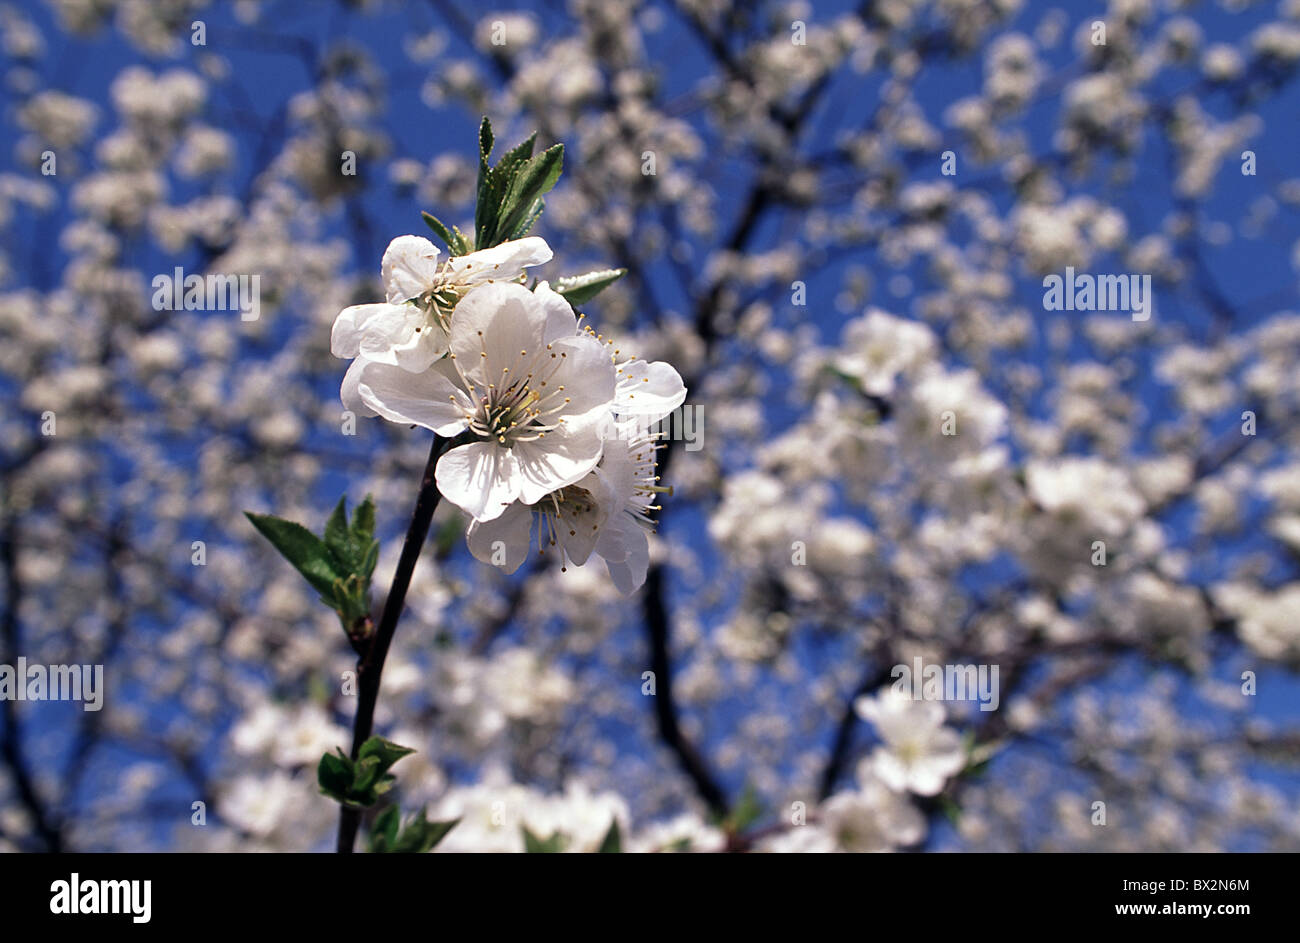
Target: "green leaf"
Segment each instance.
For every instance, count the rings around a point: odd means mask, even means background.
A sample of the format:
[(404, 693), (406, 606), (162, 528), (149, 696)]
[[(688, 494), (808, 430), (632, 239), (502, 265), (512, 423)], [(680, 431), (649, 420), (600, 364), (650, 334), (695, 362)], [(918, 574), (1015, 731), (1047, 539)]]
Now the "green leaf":
[(419, 813), (408, 823), (393, 847), (393, 852), (418, 854), (428, 852), (440, 842), (461, 819), (456, 819), (442, 822), (430, 821), (425, 817), (425, 810), (421, 809)]
[(341, 497), (327, 521), (323, 535), (325, 544), (345, 572), (349, 570), (351, 531), (348, 524), (345, 495)]
[(530, 853), (558, 853), (563, 850), (565, 843), (564, 836), (558, 831), (554, 832), (549, 838), (542, 839), (534, 834), (525, 826), (521, 826), (525, 844), (525, 852)]
[(450, 254), (454, 256), (464, 255), (471, 251), (463, 235), (454, 227), (448, 227), (430, 213), (422, 211), (421, 215), (428, 226), (445, 244)]
[(367, 547), (373, 539), (375, 528), (375, 505), (371, 495), (367, 494), (365, 498), (355, 511), (352, 523), (352, 531), (355, 539)]
[(359, 574), (368, 582), (371, 578), (377, 563), (380, 546), (377, 541), (372, 541), (366, 554), (363, 559)]
[[(459, 823), (460, 818), (439, 822), (435, 821), (423, 822), (421, 826), (421, 833), (417, 847), (410, 849), (416, 853), (423, 853), (432, 849)], [(423, 809), (420, 817), (423, 821)]]
[(499, 201), (492, 201), (488, 195), (493, 179), (492, 169), (488, 161), (494, 144), (494, 138), (489, 119), (485, 115), (480, 125), (479, 138), (480, 157), (475, 212), (475, 234), (476, 248), (485, 248), (484, 239), (495, 225)]
[(335, 754), (324, 754), (318, 766), (318, 782), (323, 793), (351, 807), (362, 808), (373, 806), (380, 796), (392, 788), (396, 780), (388, 771), (395, 762), (416, 751), (375, 736), (363, 743), (355, 762), (340, 750)]
[(376, 757), (358, 758), (353, 767), (353, 778), (348, 793), (349, 800), (358, 797), (365, 797), (376, 791), (376, 787), (383, 775), (380, 760)]
[(353, 779), (353, 765), (351, 759), (340, 750), (335, 754), (327, 753), (323, 755), (318, 765), (317, 775), (320, 792), (340, 802), (347, 802)]
[(382, 853), (395, 846), (398, 838), (400, 823), (400, 811), (398, 805), (391, 805), (377, 816), (372, 825), (369, 845), (371, 853)]
[(557, 280), (553, 287), (555, 291), (565, 297), (572, 305), (577, 306), (588, 302), (604, 289), (618, 280), (626, 274), (627, 268), (594, 271), (580, 276), (564, 277)]
[(723, 824), (723, 829), (731, 834), (742, 832), (761, 818), (764, 811), (757, 792), (751, 783), (746, 785), (739, 800)]
[(526, 236), (533, 227), (542, 214), (546, 204), (543, 199), (537, 198), (522, 221), (508, 237), (513, 240), (520, 239)]
[(428, 821), (424, 807), (399, 830), (399, 808), (395, 805), (385, 810), (376, 820), (371, 830), (370, 849), (371, 853), (424, 853), (434, 848), (460, 820), (458, 819), (442, 822)]
[(503, 201), (494, 238), (499, 237), (497, 241), (504, 241), (504, 236), (514, 232), (530, 214), (536, 202), (554, 187), (562, 172), (564, 145), (557, 143), (539, 155), (524, 162), (512, 176), (507, 193)]
[(333, 599), (333, 581), (345, 575), (337, 571), (325, 542), (301, 525), (274, 516), (245, 512), (246, 516), (257, 530), (299, 571), (327, 602)]
[(598, 853), (621, 853), (621, 835), (617, 819), (615, 818), (612, 822), (598, 850)]
[[(560, 176), (563, 160), (563, 144), (556, 144), (539, 155), (533, 156), (537, 132), (504, 154), (494, 167), (488, 162), (495, 142), (489, 120), (485, 117), (480, 127), (479, 145), (480, 157), (476, 199), (474, 248), (481, 250), (525, 235), (537, 221), (545, 207), (541, 197), (553, 187)], [(445, 225), (426, 214), (426, 223), (451, 246), (451, 237)]]
[(372, 757), (376, 757), (382, 765), (382, 769), (386, 770), (403, 757), (417, 752), (412, 748), (408, 748), (394, 743), (379, 736), (373, 736), (362, 744), (358, 754), (359, 761)]
[(480, 150), (480, 165), (485, 166), (493, 148), (494, 144), (494, 137), (490, 122), (487, 116), (484, 116), (481, 122), (479, 134)]

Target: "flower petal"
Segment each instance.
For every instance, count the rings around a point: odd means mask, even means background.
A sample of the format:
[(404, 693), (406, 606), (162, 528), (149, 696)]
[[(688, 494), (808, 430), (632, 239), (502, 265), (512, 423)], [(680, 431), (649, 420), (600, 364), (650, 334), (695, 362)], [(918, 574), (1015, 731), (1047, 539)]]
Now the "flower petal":
[(428, 239), (412, 235), (404, 235), (392, 240), (385, 252), (380, 266), (388, 303), (399, 304), (417, 296), (432, 287), (437, 277), (439, 269), (438, 258), (441, 251)]
[(642, 417), (651, 422), (659, 421), (684, 403), (687, 391), (680, 374), (670, 364), (660, 361), (649, 363), (642, 360), (634, 360), (622, 365), (618, 370), (618, 378), (614, 409), (619, 416), (633, 416)]
[(546, 313), (546, 322), (544, 330), (544, 341), (549, 342), (562, 338), (578, 335), (578, 326), (577, 317), (572, 306), (564, 297), (551, 289), (548, 282), (544, 281), (535, 286), (534, 294)]
[(477, 284), (489, 281), (510, 281), (521, 275), (527, 267), (546, 263), (551, 260), (553, 253), (543, 238), (534, 236), (507, 242), (448, 260), (446, 269), (455, 274), (455, 281), (467, 284)]
[(340, 395), (344, 408), (356, 414), (369, 417), (378, 415), (361, 398), (358, 388), (359, 380), (368, 361), (363, 358), (356, 358), (349, 366), (341, 386)]
[(467, 415), (472, 408), (467, 396), (448, 376), (449, 369), (442, 360), (424, 373), (414, 374), (396, 366), (367, 361), (357, 380), (357, 390), (362, 401), (380, 415), (392, 421), (422, 426), (444, 436), (456, 435), (468, 426)]
[(598, 409), (602, 416), (607, 415), (616, 390), (616, 370), (606, 346), (592, 336), (583, 334), (551, 341), (551, 353), (559, 356), (561, 362), (548, 382), (552, 388), (562, 384), (568, 401), (565, 407), (565, 416), (580, 416)]
[(374, 309), (361, 326), (360, 354), (370, 360), (380, 363), (403, 366), (414, 373), (424, 369), (442, 352), (437, 351), (439, 330), (426, 326), (426, 317), (420, 309), (411, 305), (384, 305), (368, 306)]
[(513, 574), (526, 559), (529, 552), (533, 510), (517, 502), (508, 507), (501, 515), (491, 520), (471, 522), (467, 532), (467, 542), (473, 557), (485, 563), (501, 566), (507, 574)]
[(436, 469), (435, 478), (442, 496), (481, 522), (490, 521), (503, 515), (508, 508), (519, 496), (521, 478), (517, 461), (512, 451), (491, 442), (474, 442), (452, 449), (440, 458)]
[(514, 443), (513, 450), (518, 461), (518, 472), (520, 476), (519, 494), (525, 504), (534, 504), (551, 492), (579, 481), (596, 466), (601, 456), (602, 440), (598, 429), (594, 423), (569, 427), (567, 422), (564, 426), (549, 433), (543, 438), (532, 441)]
[[(558, 512), (551, 517), (555, 535), (566, 556), (577, 566), (584, 565), (595, 548), (603, 532), (603, 527), (612, 512), (616, 510), (611, 503), (611, 496), (608, 486), (595, 473), (589, 473), (575, 486), (586, 490), (590, 495), (590, 500), (566, 500), (559, 505)], [(543, 501), (537, 507), (545, 509), (548, 502)]]
[(644, 584), (647, 575), (649, 560), (648, 537), (638, 528), (636, 536), (629, 542), (627, 559), (613, 562), (606, 559), (606, 566), (617, 589), (624, 595), (629, 595)]
[(522, 286), (508, 283), (492, 283), (473, 289), (458, 303), (453, 316), (450, 349), (467, 375), (485, 386), (501, 380), (503, 371), (519, 377), (527, 372), (526, 365), (540, 357), (545, 348), (544, 331), (546, 314), (531, 292)]
[(359, 355), (362, 341), (368, 324), (377, 318), (390, 317), (393, 306), (383, 303), (350, 306), (344, 309), (337, 317), (331, 330), (331, 352), (334, 356), (346, 359), (352, 359)]

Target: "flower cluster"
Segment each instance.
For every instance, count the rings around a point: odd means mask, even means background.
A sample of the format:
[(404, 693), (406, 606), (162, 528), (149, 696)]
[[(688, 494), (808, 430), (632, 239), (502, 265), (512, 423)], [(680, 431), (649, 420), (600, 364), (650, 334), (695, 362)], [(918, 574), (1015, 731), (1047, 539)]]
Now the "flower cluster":
[(392, 241), (382, 259), (385, 302), (347, 307), (332, 326), (331, 349), (337, 357), (353, 359), (340, 390), (344, 405), (356, 412), (427, 428), (454, 441), (437, 463), (436, 480), (441, 495), (471, 516), (467, 540), (474, 557), (514, 573), (527, 557), (535, 528), (539, 553), (556, 548), (563, 564), (583, 565), (593, 554), (603, 559), (616, 586), (626, 595), (645, 582), (656, 495), (666, 491), (655, 476), (659, 422), (685, 401), (686, 389), (678, 372), (666, 363), (632, 359), (585, 324), (568, 300), (543, 280), (531, 290), (522, 283), (527, 268), (548, 262), (553, 255), (543, 238), (526, 237), (440, 261), (440, 250), (425, 238), (407, 234)]

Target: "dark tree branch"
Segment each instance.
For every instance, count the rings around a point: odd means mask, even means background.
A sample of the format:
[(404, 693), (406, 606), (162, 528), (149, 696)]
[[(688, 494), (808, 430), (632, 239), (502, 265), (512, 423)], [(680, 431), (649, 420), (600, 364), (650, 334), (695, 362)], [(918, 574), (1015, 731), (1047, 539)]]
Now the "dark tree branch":
[[(371, 735), (384, 663), (403, 609), (408, 588), (440, 498), (435, 479), (436, 466), (447, 440), (435, 435), (424, 472), (415, 508), (378, 627), (364, 656), (358, 661), (358, 705), (354, 723), (353, 740), (350, 755), (355, 761), (362, 745)], [(337, 851), (351, 854), (361, 819), (361, 810), (344, 806), (341, 811)]]
[[(22, 724), (14, 699), (0, 699), (0, 714), (4, 719), (4, 736), (0, 743), (0, 750), (11, 773), (18, 798), (31, 817), (35, 831), (47, 852), (57, 853), (63, 850), (62, 834), (50, 815), (37, 789), (22, 749)], [(5, 579), (5, 607), (0, 624), (0, 633), (6, 650), (15, 661), (20, 654), (20, 627), (18, 618), (21, 590), (17, 569), (16, 524), (9, 518), (0, 537), (0, 563)], [(16, 683), (25, 684), (25, 679), (18, 679)]]
[(700, 753), (680, 729), (677, 706), (674, 700), (670, 651), (670, 622), (664, 603), (663, 571), (660, 565), (649, 568), (643, 599), (643, 606), (650, 645), (650, 661), (655, 683), (654, 705), (660, 738), (676, 755), (683, 770), (693, 783), (698, 793), (715, 814), (725, 815), (729, 806), (724, 792)]

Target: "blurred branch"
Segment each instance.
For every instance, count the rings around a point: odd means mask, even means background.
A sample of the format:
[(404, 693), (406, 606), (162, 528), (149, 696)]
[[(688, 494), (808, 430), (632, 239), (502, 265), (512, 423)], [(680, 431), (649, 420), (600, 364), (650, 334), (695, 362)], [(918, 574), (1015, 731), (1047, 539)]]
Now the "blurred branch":
[(675, 753), (682, 768), (694, 785), (697, 792), (715, 815), (725, 816), (729, 808), (724, 792), (697, 749), (681, 730), (672, 685), (672, 666), (670, 652), (670, 621), (664, 602), (663, 567), (657, 563), (649, 569), (643, 595), (643, 607), (650, 646), (650, 665), (655, 677), (655, 694), (653, 698), (660, 739)]
[[(19, 799), (31, 818), (35, 832), (47, 852), (57, 853), (63, 850), (63, 838), (36, 786), (24, 752), (22, 723), (15, 699), (0, 699), (0, 717), (4, 717), (4, 735), (0, 742), (0, 751), (7, 765)], [(6, 652), (15, 662), (22, 653), (19, 614), (22, 592), (17, 565), (17, 524), (12, 516), (6, 515), (0, 535), (0, 564), (5, 580), (5, 607), (0, 619), (0, 633)], [(25, 684), (25, 679), (17, 679), (16, 683)]]

